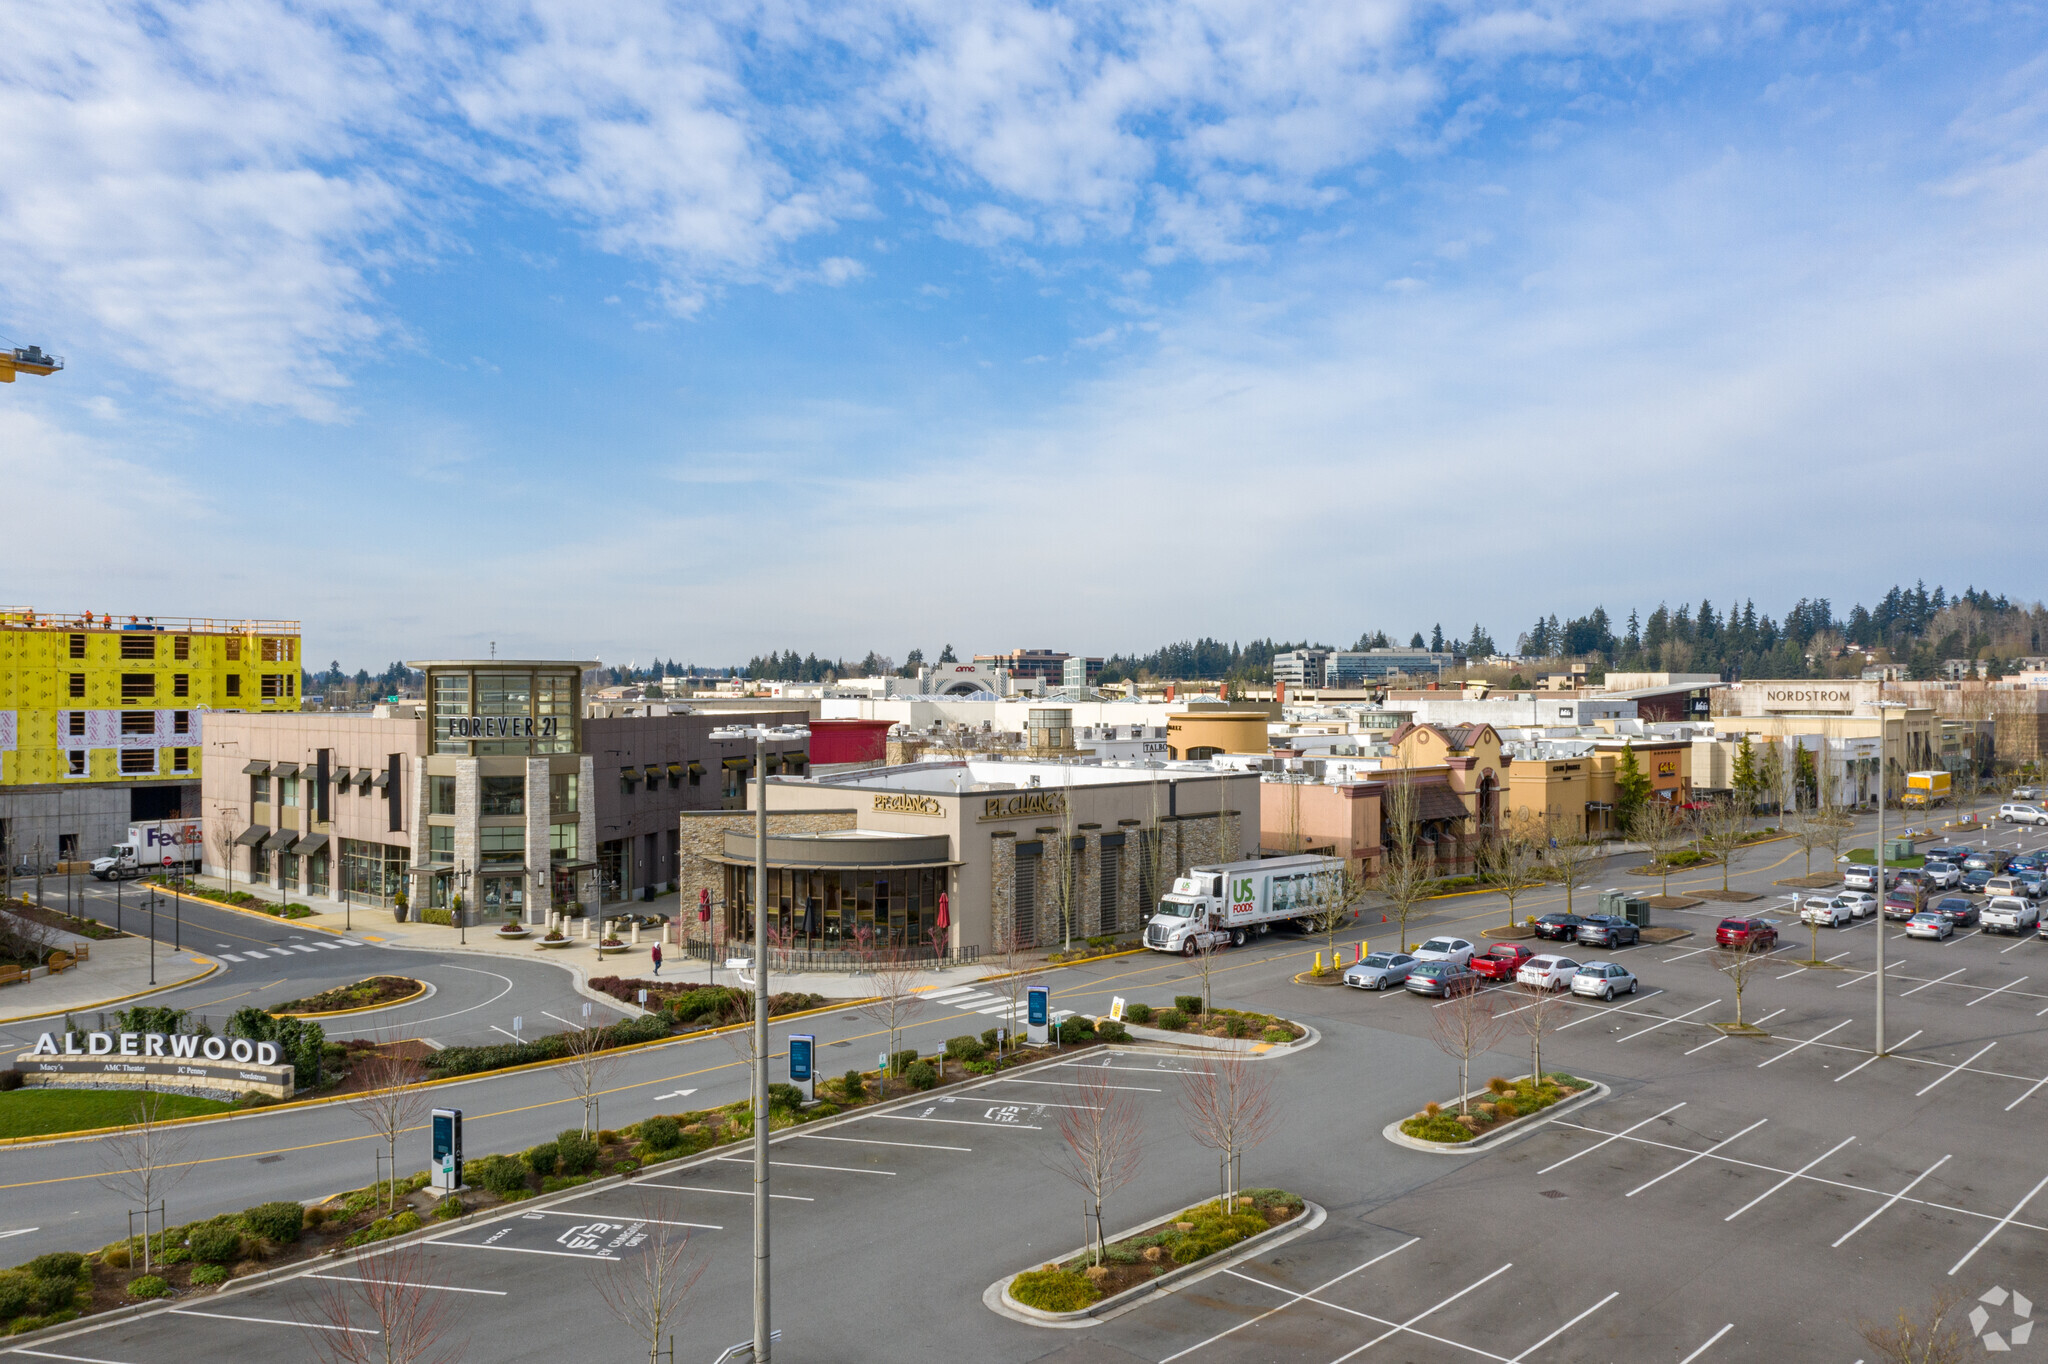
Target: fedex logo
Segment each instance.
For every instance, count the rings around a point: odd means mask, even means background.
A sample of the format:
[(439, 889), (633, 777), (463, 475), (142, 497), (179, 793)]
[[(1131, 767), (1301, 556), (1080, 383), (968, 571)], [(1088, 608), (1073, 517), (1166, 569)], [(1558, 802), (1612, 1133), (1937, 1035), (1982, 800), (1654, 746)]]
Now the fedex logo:
[(152, 827), (145, 831), (144, 846), (152, 849), (160, 847), (170, 848), (199, 843), (200, 837), (197, 825), (183, 825), (169, 831)]

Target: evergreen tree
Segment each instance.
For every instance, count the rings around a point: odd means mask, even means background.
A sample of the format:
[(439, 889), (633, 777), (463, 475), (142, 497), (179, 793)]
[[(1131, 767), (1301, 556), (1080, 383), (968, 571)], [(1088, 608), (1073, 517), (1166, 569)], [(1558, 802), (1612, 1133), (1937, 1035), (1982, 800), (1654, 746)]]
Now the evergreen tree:
[(1429, 647), (1432, 652), (1444, 652), (1444, 638), (1441, 624), (1437, 623), (1433, 627), (1430, 639)]
[(1653, 784), (1648, 774), (1644, 772), (1632, 746), (1624, 746), (1616, 765), (1615, 776), (1616, 799), (1615, 804), (1616, 825), (1624, 832), (1631, 830), (1639, 813), (1651, 795)]
[(939, 664), (958, 663), (953, 646), (949, 643), (944, 645), (937, 661)]
[(1762, 793), (1762, 783), (1750, 737), (1746, 733), (1738, 743), (1734, 756), (1731, 786), (1737, 796), (1753, 805)]

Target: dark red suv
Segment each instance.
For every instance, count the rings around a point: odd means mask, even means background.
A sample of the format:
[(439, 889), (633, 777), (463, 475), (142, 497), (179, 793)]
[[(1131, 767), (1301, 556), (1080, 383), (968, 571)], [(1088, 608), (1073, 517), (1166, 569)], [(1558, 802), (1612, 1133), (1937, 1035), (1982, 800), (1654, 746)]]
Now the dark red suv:
[(1718, 926), (1716, 936), (1717, 945), (1724, 946), (1748, 945), (1763, 950), (1773, 950), (1777, 943), (1777, 932), (1774, 926), (1758, 918), (1731, 917), (1722, 920)]

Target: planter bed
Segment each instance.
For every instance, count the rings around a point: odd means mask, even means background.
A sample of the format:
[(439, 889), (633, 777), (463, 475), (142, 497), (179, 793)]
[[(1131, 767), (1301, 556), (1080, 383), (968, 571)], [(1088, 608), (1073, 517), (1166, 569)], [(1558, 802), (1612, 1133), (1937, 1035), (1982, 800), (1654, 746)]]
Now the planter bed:
[[(1559, 1072), (1546, 1072), (1540, 1087), (1526, 1077), (1514, 1082), (1495, 1076), (1485, 1089), (1468, 1098), (1469, 1113), (1460, 1116), (1448, 1105), (1429, 1104), (1422, 1113), (1390, 1125), (1387, 1130), (1440, 1149), (1462, 1149), (1481, 1139), (1515, 1130), (1559, 1104), (1594, 1091), (1594, 1083)], [(1517, 1112), (1506, 1118), (1500, 1117), (1498, 1105), (1505, 1102), (1516, 1104)]]
[(424, 993), (426, 987), (415, 979), (399, 976), (376, 976), (345, 986), (335, 988), (307, 998), (290, 1001), (271, 1007), (267, 1012), (277, 1015), (309, 1016), (323, 1014), (353, 1012), (397, 1003)]
[(1277, 1228), (1299, 1221), (1308, 1206), (1298, 1196), (1276, 1189), (1241, 1190), (1233, 1213), (1227, 1213), (1217, 1199), (1172, 1214), (1135, 1234), (1116, 1239), (1105, 1248), (1103, 1265), (1093, 1266), (1093, 1254), (1087, 1251), (1012, 1277), (1003, 1292), (1011, 1304), (1054, 1317), (1087, 1316), (1113, 1298), (1151, 1287), (1156, 1281)]
[(1680, 910), (1694, 908), (1703, 902), (1693, 897), (1661, 895), (1645, 897), (1645, 902), (1652, 910)]
[(1667, 944), (1691, 936), (1693, 930), (1669, 926), (1661, 927), (1652, 926), (1641, 929), (1641, 941), (1648, 944), (1659, 945)]
[(1730, 890), (1707, 889), (1697, 892), (1698, 898), (1726, 903), (1750, 903), (1764, 898), (1761, 894), (1753, 892)]
[(1503, 941), (1511, 941), (1533, 939), (1536, 935), (1534, 929), (1525, 926), (1503, 925), (1481, 929), (1482, 936), (1492, 940)]
[(1278, 1046), (1290, 1043), (1307, 1035), (1307, 1029), (1301, 1025), (1269, 1014), (1220, 1008), (1201, 1012), (1199, 996), (1176, 996), (1174, 1006), (1163, 1008), (1138, 1002), (1128, 1006), (1125, 1013), (1125, 1022), (1178, 1033), (1268, 1042)]

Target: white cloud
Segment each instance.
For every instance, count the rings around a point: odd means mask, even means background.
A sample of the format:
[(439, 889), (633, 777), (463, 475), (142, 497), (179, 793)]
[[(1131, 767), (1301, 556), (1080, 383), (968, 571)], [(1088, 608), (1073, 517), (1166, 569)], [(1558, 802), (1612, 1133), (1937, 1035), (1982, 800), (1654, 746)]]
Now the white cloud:
[(862, 279), (868, 274), (867, 267), (860, 261), (847, 257), (829, 257), (820, 262), (817, 275), (827, 286), (838, 287)]

